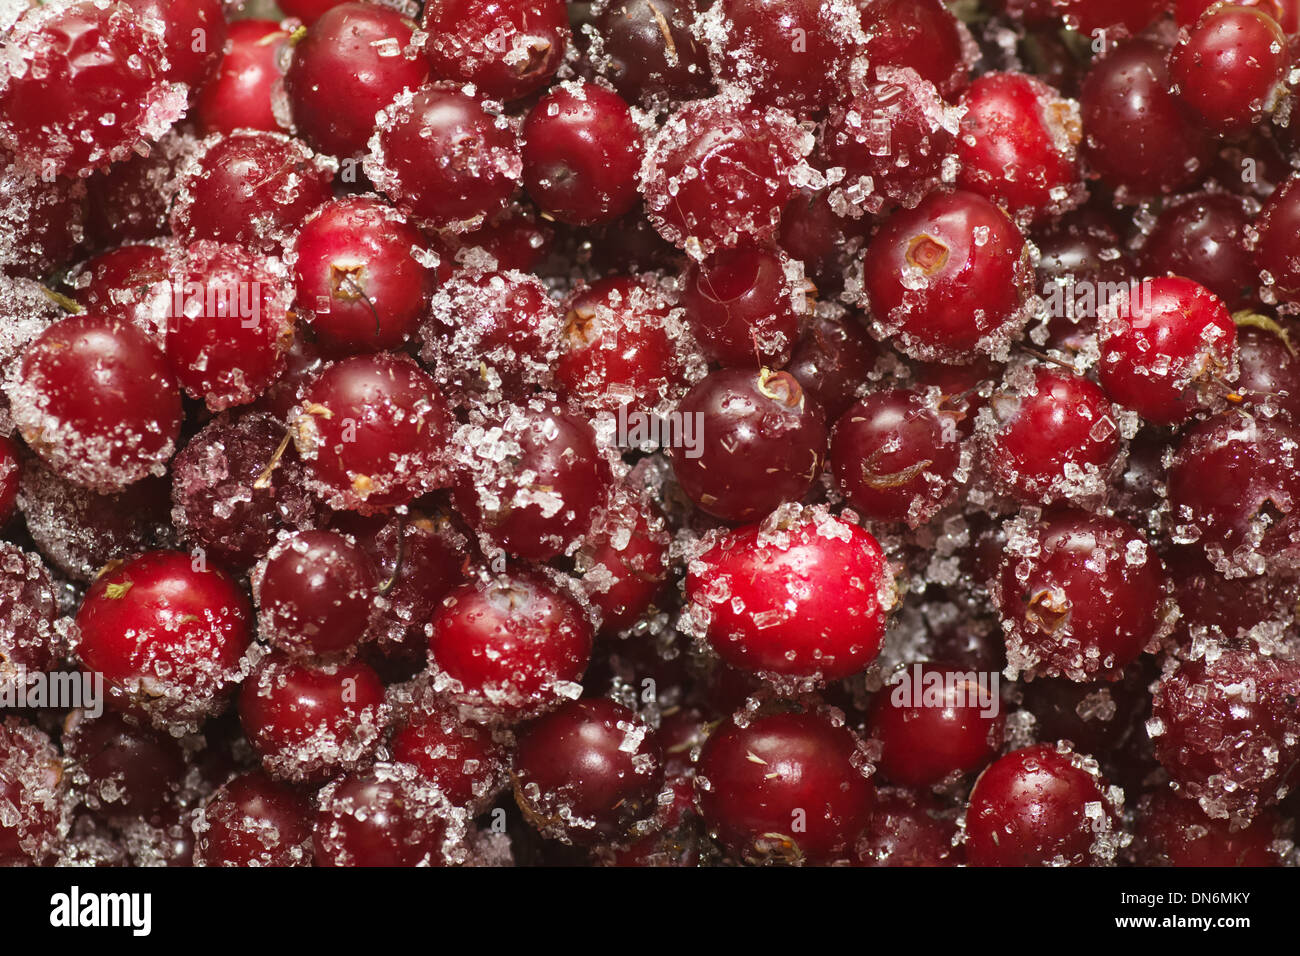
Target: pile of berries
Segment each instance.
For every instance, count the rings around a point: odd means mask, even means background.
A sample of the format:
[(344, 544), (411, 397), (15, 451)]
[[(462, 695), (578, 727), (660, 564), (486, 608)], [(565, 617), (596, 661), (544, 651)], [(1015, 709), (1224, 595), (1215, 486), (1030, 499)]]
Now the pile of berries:
[[(0, 864), (277, 866), (466, 865), (1295, 865), (1300, 776), (1300, 80), (1300, 0), (381, 0), (43, 0), (2, 0), (0, 36)], [(86, 687), (89, 703), (30, 691)]]

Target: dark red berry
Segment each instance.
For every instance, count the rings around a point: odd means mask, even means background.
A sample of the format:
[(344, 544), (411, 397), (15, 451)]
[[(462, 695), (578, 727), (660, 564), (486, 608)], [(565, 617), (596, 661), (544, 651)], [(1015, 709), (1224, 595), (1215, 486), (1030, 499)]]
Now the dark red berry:
[(544, 86), (562, 63), (570, 36), (566, 5), (560, 0), (432, 0), (424, 5), (422, 27), (429, 35), (425, 50), (436, 77), (474, 85), (489, 99), (516, 100)]
[(720, 250), (700, 263), (692, 263), (685, 276), (685, 286), (680, 301), (688, 320), (708, 359), (726, 366), (785, 366), (798, 336), (801, 313), (808, 310), (806, 297), (811, 288), (792, 261), (775, 248), (747, 247)]
[(260, 866), (279, 867), (310, 865), (311, 860), (311, 819), (309, 802), (295, 790), (256, 771), (234, 777), (216, 790), (204, 805), (195, 821), (195, 861), (197, 865), (236, 867)]
[(1291, 62), (1284, 31), (1267, 12), (1231, 3), (1211, 8), (1180, 40), (1170, 55), (1169, 76), (1181, 102), (1209, 129), (1221, 133), (1241, 132), (1259, 121), (1283, 93), (1282, 85)]

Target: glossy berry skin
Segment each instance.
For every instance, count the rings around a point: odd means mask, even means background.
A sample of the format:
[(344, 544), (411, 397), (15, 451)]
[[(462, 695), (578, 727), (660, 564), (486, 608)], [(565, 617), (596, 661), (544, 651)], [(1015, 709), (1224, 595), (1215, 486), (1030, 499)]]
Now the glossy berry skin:
[[(748, 526), (721, 536), (691, 567), (685, 583), (692, 632), (702, 636), (724, 661), (739, 669), (783, 676), (834, 680), (859, 672), (881, 652), (887, 616), (895, 601), (892, 576), (882, 551), (872, 534), (843, 520), (811, 513), (783, 524), (774, 522)], [(820, 590), (814, 582), (833, 577), (838, 583), (833, 593)]]
[(284, 425), (266, 412), (252, 411), (240, 414), (218, 416), (191, 439), (171, 463), (171, 521), (184, 540), (204, 550), (212, 558), (234, 569), (246, 569), (268, 550), (282, 529), (310, 525), (319, 509), (303, 485), (303, 469), (292, 446), (279, 450), (285, 435)]
[(160, 323), (158, 311), (165, 316), (172, 294), (169, 272), (170, 263), (166, 250), (155, 245), (133, 244), (124, 245), (90, 259), (81, 266), (79, 275), (74, 281), (75, 290), (74, 299), (87, 310), (131, 323), (147, 333), (156, 332)]
[(297, 140), (281, 134), (259, 131), (240, 130), (229, 134), (216, 134), (203, 141), (196, 155), (181, 169), (181, 188), (171, 214), (172, 233), (187, 244), (202, 239), (243, 245), (262, 252), (275, 252), (282, 248), (303, 218), (331, 197), (330, 187), (338, 165), (333, 160), (313, 153)]
[(781, 503), (800, 501), (820, 473), (829, 438), (824, 413), (789, 373), (736, 368), (719, 370), (706, 377), (683, 398), (676, 411), (698, 423), (698, 455), (686, 448), (671, 448), (673, 470), (683, 491), (705, 512), (733, 524), (760, 519)]
[(871, 310), (873, 335), (890, 341), (909, 357), (958, 363), (970, 362), (979, 351), (992, 351), (1018, 333), (1027, 319), (1020, 313), (1028, 280), (1024, 235), (1001, 209), (979, 195), (962, 191), (938, 191), (931, 194), (914, 209), (898, 211), (887, 219), (869, 245), (864, 258), (864, 287)]
[(729, 366), (784, 366), (799, 334), (800, 315), (796, 310), (795, 285), (786, 273), (790, 260), (775, 249), (761, 246), (719, 250), (703, 262), (691, 264), (685, 276), (686, 286), (678, 303), (686, 310), (686, 318), (710, 361)]
[(163, 23), (163, 46), (167, 64), (162, 73), (170, 81), (187, 84), (192, 93), (199, 90), (215, 72), (222, 57), (228, 28), (220, 0), (126, 0), (143, 24), (151, 19)]
[(341, 776), (318, 792), (313, 823), (314, 865), (332, 867), (404, 867), (443, 865), (454, 813), (445, 800), (422, 785), (413, 767), (380, 762), (370, 768)]
[(867, 765), (852, 732), (816, 712), (780, 713), (750, 719), (744, 728), (729, 720), (713, 731), (700, 754), (696, 790), (700, 811), (707, 828), (730, 855), (751, 863), (823, 863), (844, 856), (870, 818), (875, 788), (863, 773)]
[(854, 848), (856, 865), (867, 867), (920, 867), (955, 866), (964, 861), (963, 847), (952, 845), (957, 831), (955, 823), (937, 800), (925, 794), (898, 788), (882, 787), (877, 789), (870, 822)]
[(571, 35), (566, 7), (562, 0), (432, 0), (424, 5), (422, 27), (430, 36), (425, 50), (436, 77), (474, 85), (488, 98), (505, 101), (518, 99), (544, 86), (560, 66)]
[(854, 402), (857, 394), (872, 376), (880, 354), (879, 348), (857, 322), (815, 314), (808, 319), (785, 370), (799, 382), (805, 392), (824, 408), (829, 421), (838, 420)]
[(940, 0), (854, 0), (861, 14), (861, 25), (867, 36), (865, 51), (871, 64), (910, 67), (935, 86), (946, 98), (959, 93), (969, 84), (968, 36), (957, 19)]
[(852, 507), (864, 516), (875, 521), (903, 522), (914, 528), (929, 522), (950, 498), (956, 487), (956, 474), (961, 462), (961, 435), (952, 416), (944, 412), (927, 393), (902, 389), (892, 389), (869, 394), (848, 409), (837, 422), (832, 436), (830, 462), (837, 484)]
[(1226, 649), (1213, 660), (1184, 661), (1166, 671), (1153, 692), (1151, 721), (1147, 724), (1156, 756), (1182, 796), (1196, 801), (1207, 815), (1239, 825), (1251, 822), (1265, 808), (1278, 802), (1295, 783), (1300, 759), (1300, 716), (1295, 703), (1300, 690), (1300, 666), (1296, 662), (1262, 657), (1245, 650)]
[(3, 542), (0, 546), (0, 688), (9, 684), (18, 676), (18, 668), (33, 674), (53, 669), (57, 662), (56, 650), (58, 637), (55, 626), (59, 613), (55, 590), (48, 571), (41, 559), (35, 554), (26, 552), (14, 544)]
[(0, 723), (0, 800), (13, 809), (0, 824), (0, 865), (10, 866), (48, 863), (66, 834), (67, 826), (62, 806), (67, 789), (60, 755), (45, 732), (15, 716), (6, 716)]
[(1168, 6), (1167, 0), (1051, 0), (1052, 5), (1063, 18), (1066, 25), (1088, 36), (1096, 30), (1109, 30), (1113, 33), (1137, 34), (1159, 16)]
[(7, 391), (13, 419), (27, 444), (62, 476), (80, 485), (105, 492), (118, 490), (155, 472), (171, 457), (182, 422), (180, 395), (173, 373), (160, 349), (133, 325), (91, 313), (64, 318), (50, 326), (25, 349)]
[[(575, 412), (539, 401), (524, 408), (502, 407), (503, 415), (463, 431), (462, 440), (473, 456), (463, 464), (454, 489), (454, 504), (473, 529), (507, 553), (528, 560), (542, 561), (566, 552), (589, 530), (608, 493), (610, 476), (590, 424)], [(508, 443), (505, 458), (494, 450), (494, 443)]]
[(669, 301), (658, 289), (632, 277), (611, 277), (575, 290), (567, 302), (560, 338), (561, 353), (553, 368), (558, 391), (581, 407), (616, 412), (623, 405), (630, 411), (648, 411), (680, 396), (684, 389), (683, 363), (674, 334), (680, 326), (668, 323)]
[(250, 253), (238, 244), (201, 241), (188, 246), (171, 265), (172, 286), (165, 343), (167, 356), (177, 379), (190, 397), (203, 400), (211, 412), (253, 402), (271, 386), (285, 369), (285, 355), (294, 333), (283, 276), (278, 274), (278, 263)]
[(205, 803), (195, 824), (196, 836), (194, 856), (196, 865), (231, 867), (265, 866), (270, 867), (307, 866), (311, 861), (311, 811), (308, 801), (293, 788), (271, 779), (258, 770), (234, 777), (219, 787)]
[(955, 149), (961, 164), (958, 185), (1005, 206), (1018, 221), (1026, 222), (1059, 216), (1085, 198), (1076, 149), (1083, 136), (1077, 105), (1041, 80), (1019, 73), (987, 73), (974, 81), (958, 103), (966, 108)]
[(254, 574), (254, 595), (258, 608), (259, 635), (288, 654), (302, 659), (350, 657), (365, 636), (376, 612), (374, 599), (380, 582), (370, 556), (349, 538), (331, 531), (303, 531), (274, 545)]
[(316, 665), (295, 662), (277, 651), (267, 656), (242, 684), (237, 704), (241, 725), (267, 773), (278, 780), (319, 783), (341, 770), (355, 768), (371, 755), (380, 742), (387, 714), (382, 681), (369, 666), (357, 661), (344, 664)]
[(1101, 388), (1088, 379), (1052, 368), (1038, 367), (1020, 387), (1007, 387), (993, 395), (989, 402), (991, 428), (981, 433), (981, 465), (1004, 492), (1025, 503), (1048, 503), (1058, 499), (1097, 500), (1101, 497), (1121, 447), (1117, 413)]
[(1143, 38), (1121, 44), (1097, 61), (1084, 80), (1079, 100), (1084, 131), (1084, 155), (1091, 169), (1125, 201), (1135, 201), (1179, 189), (1195, 180), (1209, 157), (1209, 137), (1188, 117), (1170, 87), (1165, 48)]
[(1183, 197), (1168, 204), (1157, 219), (1141, 251), (1142, 270), (1150, 276), (1180, 275), (1204, 286), (1231, 308), (1244, 306), (1257, 279), (1254, 258), (1246, 248), (1246, 237), (1251, 218), (1243, 198), (1220, 192), (1202, 192)]
[(508, 750), (494, 739), (489, 729), (464, 721), (446, 709), (436, 707), (426, 712), (420, 711), (394, 735), (390, 747), (393, 761), (409, 764), (417, 769), (420, 780), (437, 788), (453, 806), (466, 808), (474, 812), (482, 811), (506, 784), (510, 756)]
[(545, 836), (580, 844), (625, 840), (636, 822), (653, 814), (663, 782), (662, 751), (655, 732), (626, 707), (608, 699), (596, 698), (568, 702), (530, 724), (520, 734), (512, 775), (516, 800), (526, 817)]
[(67, 264), (76, 256), (85, 236), (91, 211), (88, 185), (80, 181), (45, 177), (15, 162), (12, 155), (0, 145), (0, 223), (9, 237), (6, 249), (0, 255), (0, 266), (6, 274), (38, 279)]
[(406, 503), (439, 484), (444, 473), (451, 414), (433, 379), (408, 358), (388, 352), (346, 359), (328, 367), (307, 386), (292, 423), (296, 447), (307, 469), (309, 487), (331, 507), (371, 512)]
[(175, 739), (165, 732), (132, 722), (121, 715), (110, 711), (92, 719), (83, 711), (72, 711), (64, 724), (61, 740), (65, 755), (71, 761), (71, 779), (90, 807), (104, 819), (126, 822), (134, 818), (149, 819), (161, 809), (166, 801), (181, 788), (187, 765), (181, 748)]
[(696, 256), (746, 240), (759, 241), (771, 237), (779, 226), (781, 210), (794, 193), (789, 174), (808, 151), (799, 129), (788, 115), (736, 107), (718, 99), (689, 103), (670, 116), (648, 145), (646, 160), (641, 171), (641, 188), (650, 220), (663, 238)]
[[(375, 113), (389, 105), (402, 90), (420, 88), (429, 76), (428, 62), (411, 46), (415, 24), (396, 11), (373, 3), (345, 3), (331, 8), (313, 22), (293, 47), (293, 57), (283, 79), (296, 131), (315, 149), (342, 159), (364, 153), (375, 126)], [(348, 76), (348, 83), (338, 83), (339, 76)]]
[(1113, 402), (1135, 410), (1151, 423), (1172, 425), (1186, 421), (1200, 407), (1211, 405), (1223, 394), (1222, 380), (1236, 368), (1236, 328), (1224, 304), (1204, 287), (1176, 276), (1146, 280), (1112, 306), (1114, 311), (1100, 322), (1101, 359), (1098, 372), (1101, 384)]
[(236, 20), (229, 25), (228, 49), (220, 61), (216, 75), (204, 87), (198, 97), (195, 112), (201, 131), (206, 134), (231, 133), (240, 129), (280, 132), (283, 128), (273, 106), (273, 99), (284, 84), (278, 64), (291, 33), (273, 20)]
[(1163, 614), (1164, 574), (1159, 561), (1136, 529), (1118, 519), (1068, 509), (1049, 513), (1040, 523), (1016, 530), (1020, 542), (1007, 546), (995, 585), (995, 599), (1007, 639), (1009, 665), (1042, 676), (1065, 676), (1077, 681), (1101, 677), (1113, 679), (1135, 660), (1158, 632)]
[(1281, 89), (1290, 61), (1285, 34), (1274, 18), (1261, 10), (1232, 4), (1208, 11), (1175, 46), (1170, 58), (1169, 75), (1177, 90), (1178, 97), (1207, 128), (1222, 133), (1240, 132), (1259, 122)]
[[(24, 13), (6, 37), (8, 67), (0, 70), (0, 144), (36, 171), (81, 177), (126, 157), (134, 144), (159, 136), (185, 110), (184, 88), (169, 82), (163, 72), (164, 48), (162, 33), (147, 26), (125, 2), (97, 3), (81, 2), (31, 7)], [(115, 118), (111, 125), (100, 121), (106, 114)]]
[(927, 662), (910, 667), (888, 682), (873, 698), (866, 731), (881, 743), (882, 751), (877, 766), (883, 778), (903, 786), (926, 787), (953, 777), (975, 772), (993, 760), (1001, 746), (1004, 722), (996, 692), (990, 702), (982, 699), (986, 692), (976, 684), (978, 673), (947, 664)]
[[(1009, 753), (989, 766), (976, 782), (966, 814), (967, 858), (970, 866), (1036, 866), (1059, 865), (1084, 866), (1113, 861), (1114, 849), (1106, 840), (1116, 823), (1100, 779), (1081, 765), (1083, 760), (1070, 752), (1060, 752), (1054, 745), (1042, 744)], [(1100, 808), (1100, 816), (1094, 819), (1090, 807)]]
[(1261, 281), (1270, 293), (1282, 302), (1293, 302), (1300, 298), (1300, 254), (1297, 250), (1297, 237), (1300, 233), (1300, 175), (1293, 175), (1272, 194), (1256, 221), (1258, 236), (1255, 253), (1255, 264), (1259, 268)]
[(363, 165), (366, 174), (383, 193), (432, 227), (457, 232), (470, 231), (505, 209), (517, 185), (523, 167), (516, 138), (510, 127), (487, 113), (479, 101), (456, 89), (436, 84), (399, 95), (388, 108), (369, 144), (369, 153)]
[(592, 23), (598, 33), (601, 58), (597, 59), (603, 73), (623, 97), (646, 104), (656, 99), (688, 100), (706, 96), (712, 91), (711, 72), (704, 46), (692, 34), (691, 27), (695, 14), (702, 4), (694, 0), (664, 0), (652, 6), (632, 0), (597, 0), (592, 5)]
[(192, 555), (171, 551), (152, 551), (105, 571), (91, 585), (76, 616), (77, 630), (76, 653), (85, 671), (102, 674), (110, 707), (145, 712), (157, 726), (190, 724), (219, 710), (237, 677), (236, 668), (252, 637), (252, 617), (247, 596), (227, 574), (212, 567), (200, 568)]
[(1281, 821), (1275, 812), (1266, 811), (1258, 816), (1251, 825), (1243, 829), (1233, 829), (1228, 822), (1208, 817), (1193, 800), (1181, 797), (1169, 789), (1163, 789), (1140, 803), (1135, 832), (1134, 850), (1137, 861), (1142, 866), (1207, 867), (1276, 867), (1282, 865), (1281, 855), (1274, 850)]
[(299, 19), (308, 25), (312, 24), (329, 10), (342, 4), (346, 0), (284, 0), (277, 4), (283, 12), (289, 16)]
[(669, 575), (670, 540), (662, 514), (654, 503), (635, 500), (619, 508), (612, 509), (575, 555), (575, 569), (582, 573), (582, 585), (587, 598), (601, 614), (601, 634), (613, 634), (634, 625), (659, 596)]
[(1293, 355), (1281, 335), (1269, 328), (1253, 328), (1244, 326), (1238, 328), (1238, 357), (1239, 375), (1235, 385), (1236, 391), (1255, 407), (1267, 406), (1283, 413), (1293, 422), (1300, 421), (1300, 356)]
[(529, 112), (522, 129), (523, 180), (529, 194), (540, 209), (559, 221), (582, 226), (611, 222), (631, 211), (638, 204), (637, 179), (642, 154), (641, 135), (626, 102), (617, 94), (590, 83), (557, 87), (541, 99)]
[(494, 577), (480, 577), (450, 592), (433, 618), (429, 639), (430, 655), (437, 671), (456, 683), (450, 698), (484, 717), (515, 721), (550, 710), (562, 700), (567, 686), (580, 680), (592, 655), (593, 627), (581, 607), (568, 593), (539, 571), (518, 570)]
[(319, 343), (328, 351), (343, 354), (399, 348), (415, 330), (428, 305), (434, 282), (434, 272), (413, 257), (414, 250), (429, 250), (430, 242), (397, 211), (373, 197), (351, 196), (329, 201), (306, 220), (294, 241), (294, 284), (297, 308), (305, 312)]

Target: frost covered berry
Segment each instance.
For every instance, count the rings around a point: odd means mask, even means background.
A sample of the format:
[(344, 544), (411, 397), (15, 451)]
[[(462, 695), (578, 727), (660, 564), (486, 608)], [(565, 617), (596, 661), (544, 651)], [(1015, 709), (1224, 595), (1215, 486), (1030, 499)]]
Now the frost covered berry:
[(280, 867), (309, 865), (312, 857), (311, 809), (307, 799), (291, 787), (273, 780), (257, 770), (233, 777), (214, 792), (201, 809), (194, 823), (195, 837), (194, 858), (196, 865), (229, 867), (268, 866)]

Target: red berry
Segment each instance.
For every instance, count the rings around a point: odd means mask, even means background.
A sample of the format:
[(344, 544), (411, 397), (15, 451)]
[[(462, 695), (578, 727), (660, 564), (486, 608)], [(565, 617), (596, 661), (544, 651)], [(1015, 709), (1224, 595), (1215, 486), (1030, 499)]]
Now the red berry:
[(1209, 817), (1191, 800), (1182, 798), (1168, 789), (1162, 789), (1139, 804), (1139, 813), (1135, 829), (1135, 855), (1141, 866), (1207, 867), (1275, 867), (1283, 865), (1281, 855), (1277, 850), (1282, 821), (1275, 813), (1265, 811), (1247, 828), (1233, 830), (1227, 822)]
[(424, 5), (422, 27), (430, 35), (425, 48), (436, 77), (475, 85), (488, 99), (515, 100), (544, 87), (562, 63), (570, 35), (567, 7), (561, 0), (432, 0)]
[(426, 711), (420, 711), (394, 735), (391, 745), (392, 760), (414, 766), (419, 771), (419, 779), (437, 788), (453, 806), (466, 808), (473, 812), (482, 811), (506, 784), (509, 755), (506, 749), (495, 740), (488, 729), (466, 722), (438, 705)]
[(234, 777), (216, 790), (201, 809), (194, 823), (196, 837), (194, 858), (197, 865), (235, 867), (261, 866), (280, 867), (309, 865), (311, 858), (311, 828), (309, 802), (293, 789), (269, 778), (258, 770)]
[(56, 629), (59, 609), (53, 584), (48, 571), (38, 556), (6, 541), (0, 543), (0, 687), (16, 687), (28, 676), (51, 670), (57, 665), (61, 638)]
[(784, 366), (799, 334), (800, 315), (808, 310), (806, 296), (810, 288), (790, 259), (774, 248), (743, 247), (720, 250), (701, 262), (691, 264), (685, 276), (685, 286), (680, 301), (693, 331), (710, 360), (729, 366)]
[(1276, 190), (1265, 205), (1255, 223), (1258, 234), (1255, 250), (1255, 260), (1264, 289), (1260, 294), (1288, 303), (1300, 299), (1300, 254), (1297, 250), (1297, 238), (1300, 234), (1300, 175), (1294, 175)]
[(976, 55), (973, 42), (966, 29), (940, 0), (854, 0), (861, 14), (861, 26), (867, 37), (866, 56), (871, 64), (910, 67), (936, 86), (944, 96), (952, 96), (965, 88), (969, 81), (970, 68)]
[(288, 125), (277, 116), (275, 104), (283, 89), (283, 79), (279, 64), (285, 55), (291, 32), (273, 20), (247, 19), (230, 23), (226, 52), (220, 61), (217, 73), (199, 95), (196, 107), (196, 117), (203, 134), (232, 133), (240, 129), (279, 132)]
[(624, 97), (646, 104), (653, 100), (693, 99), (709, 95), (712, 90), (711, 73), (704, 45), (698, 42), (691, 29), (697, 11), (703, 4), (698, 0), (660, 0), (653, 4), (632, 0), (597, 0), (591, 5), (596, 36), (591, 38), (590, 58), (600, 71)]
[(65, 722), (61, 739), (64, 752), (71, 762), (70, 780), (89, 808), (105, 819), (125, 822), (135, 818), (149, 819), (162, 809), (165, 802), (181, 789), (187, 766), (181, 747), (175, 739), (165, 732), (133, 723), (127, 718), (111, 712), (90, 719), (84, 711), (72, 711)]
[(951, 813), (945, 811), (938, 801), (920, 793), (888, 787), (877, 789), (871, 820), (855, 848), (857, 865), (868, 867), (915, 867), (956, 866), (964, 860), (963, 848), (954, 845), (957, 829)]
[(20, 446), (11, 438), (0, 435), (0, 526), (7, 524), (13, 517), (16, 511), (22, 470), (20, 455)]
[(1283, 93), (1282, 85), (1290, 65), (1286, 36), (1273, 17), (1259, 10), (1229, 3), (1209, 10), (1180, 40), (1171, 53), (1169, 75), (1179, 98), (1208, 129), (1222, 133), (1242, 132), (1261, 120)]
[(162, 74), (169, 80), (187, 84), (192, 93), (198, 91), (214, 74), (222, 58), (228, 29), (221, 0), (126, 0), (143, 24), (152, 21), (163, 23), (162, 42), (167, 65)]
[(1256, 281), (1255, 263), (1244, 245), (1251, 220), (1245, 199), (1227, 193), (1203, 192), (1182, 197), (1168, 204), (1157, 219), (1141, 250), (1142, 269), (1151, 276), (1175, 275), (1184, 277), (1205, 286), (1231, 308), (1238, 308), (1245, 304)]
[(575, 555), (575, 570), (580, 571), (583, 590), (588, 600), (600, 613), (602, 634), (616, 633), (635, 624), (661, 593), (669, 574), (669, 539), (662, 514), (654, 504), (635, 498), (611, 509)]
[(823, 407), (830, 421), (838, 420), (854, 402), (857, 395), (872, 377), (877, 377), (875, 366), (880, 357), (879, 348), (856, 321), (839, 319), (816, 313), (808, 319), (785, 370), (797, 380), (805, 392)]
[(58, 753), (46, 734), (16, 717), (6, 717), (0, 723), (0, 800), (10, 810), (0, 822), (0, 865), (12, 866), (48, 863), (67, 833), (68, 823), (64, 802), (65, 793), (63, 765)]

